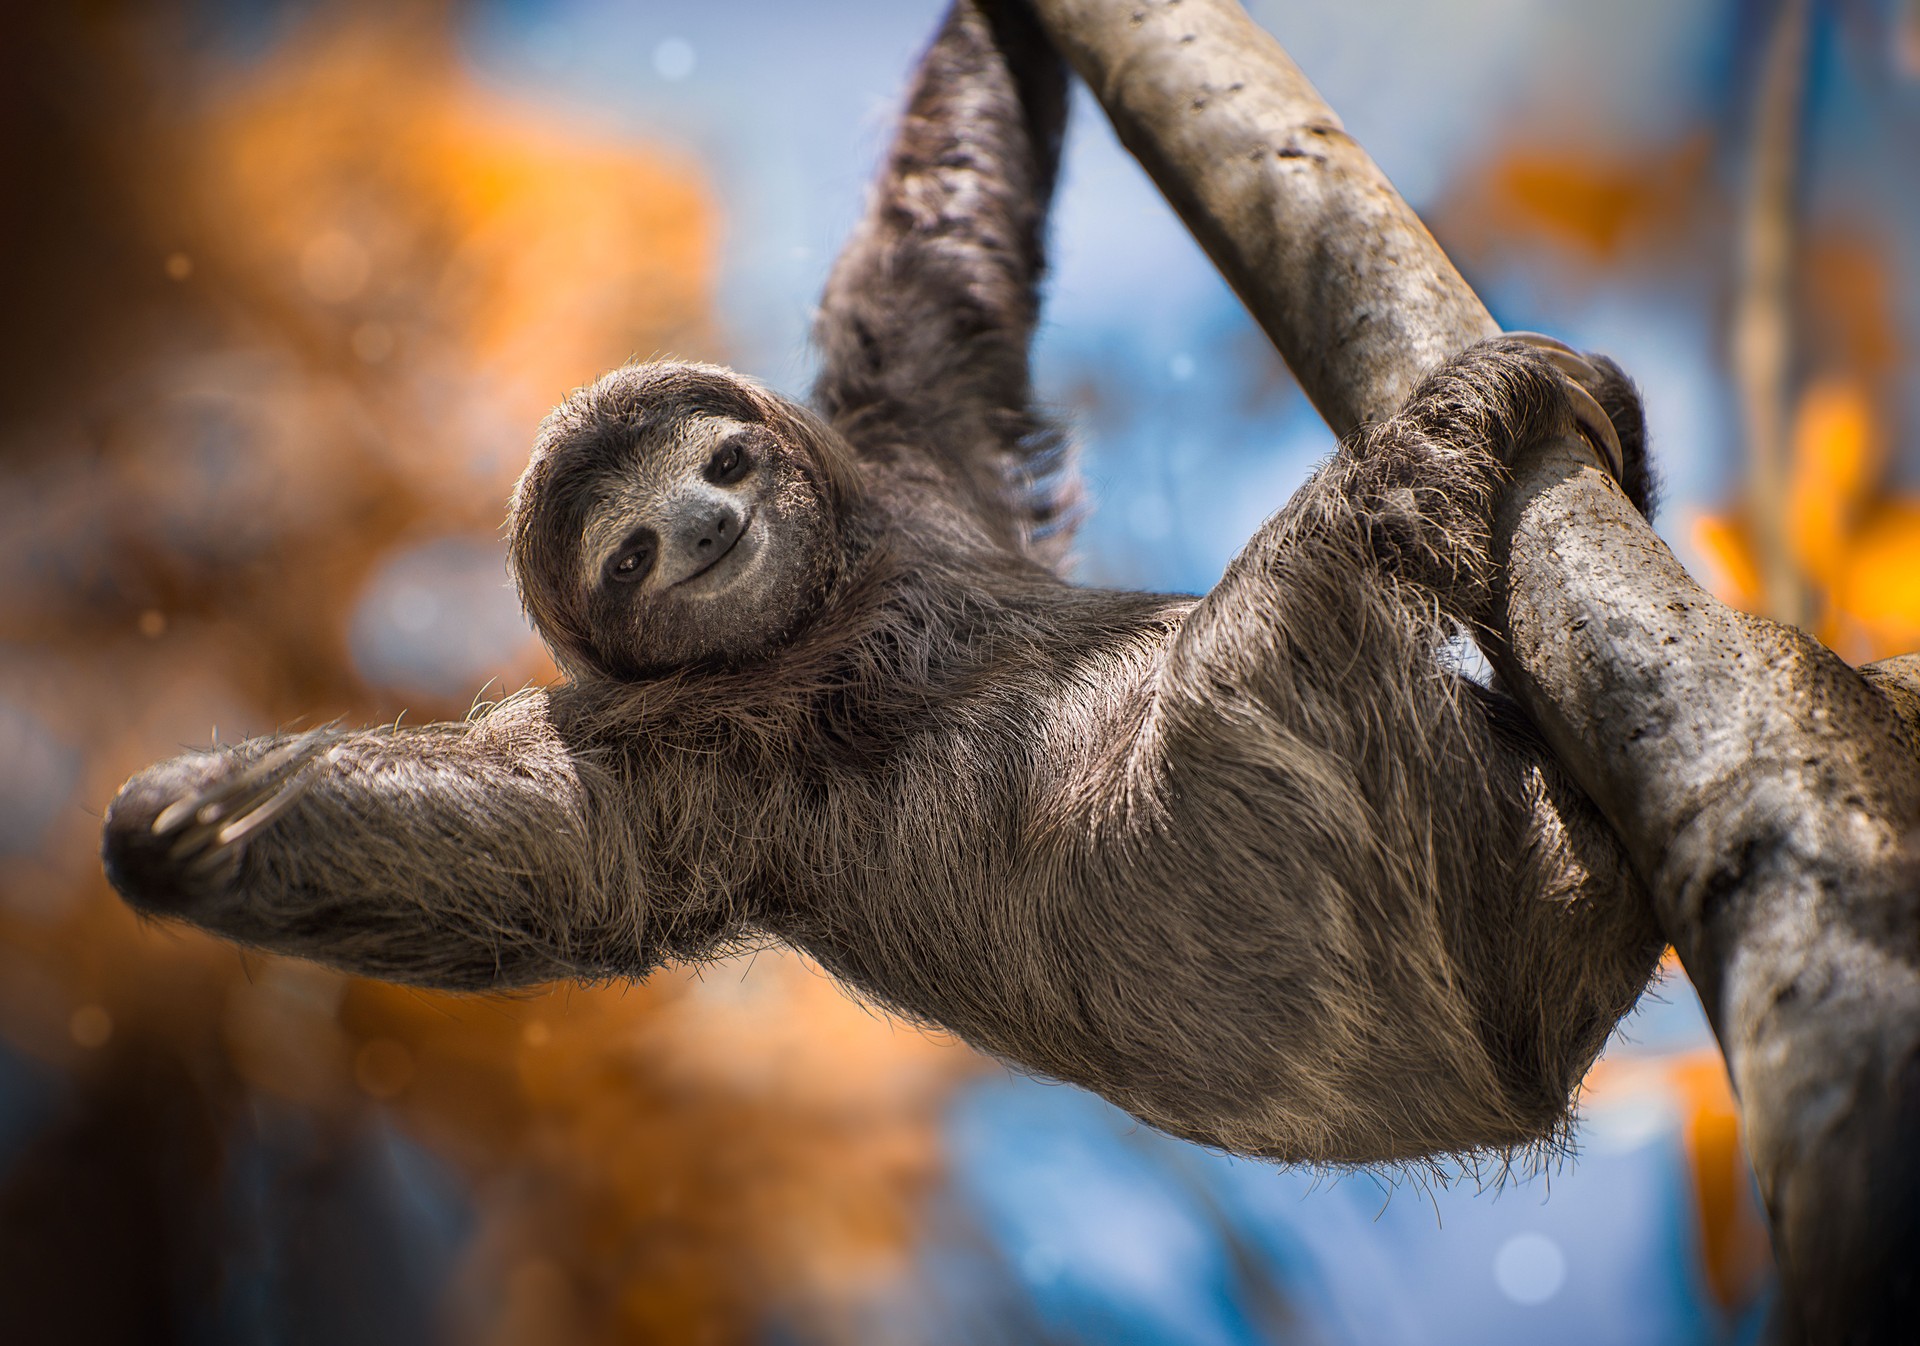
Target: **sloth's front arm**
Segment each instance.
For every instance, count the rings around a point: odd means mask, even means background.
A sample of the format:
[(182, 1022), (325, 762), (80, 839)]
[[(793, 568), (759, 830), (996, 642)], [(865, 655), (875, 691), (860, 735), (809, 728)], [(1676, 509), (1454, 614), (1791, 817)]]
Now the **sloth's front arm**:
[[(1609, 468), (1644, 489), (1643, 467), (1622, 471), (1616, 434), (1596, 401), (1561, 382), (1561, 368), (1592, 377), (1603, 402), (1622, 392), (1627, 459), (1642, 453), (1636, 407), (1613, 369), (1509, 338), (1468, 351), (1434, 374), (1398, 416), (1355, 437), (1263, 528), (1185, 621), (1169, 647), (1135, 756), (1129, 826), (1088, 858), (1089, 906), (1107, 889), (1128, 960), (1154, 969), (1155, 1011), (1178, 1029), (1128, 1038), (1135, 1111), (1181, 1133), (1287, 1159), (1360, 1162), (1538, 1141), (1563, 1124), (1571, 1091), (1650, 973), (1660, 945), (1644, 903), (1592, 881), (1548, 801), (1543, 752), (1515, 752), (1533, 733), (1500, 697), (1443, 666), (1447, 639), (1485, 618), (1495, 576), (1488, 526), (1513, 454), (1582, 425)], [(1120, 1030), (1149, 1020), (1108, 1013)]]
[(637, 855), (629, 828), (607, 817), (614, 788), (598, 757), (569, 742), (545, 694), (528, 694), (503, 703), (469, 723), (351, 732), (332, 730), (258, 739), (224, 750), (188, 754), (146, 769), (123, 788), (108, 814), (103, 854), (112, 883), (141, 911), (187, 919), (227, 938), (398, 981), (458, 989), (500, 988), (598, 972), (595, 958), (622, 927), (629, 947), (672, 934), (638, 929), (644, 910), (631, 902)]

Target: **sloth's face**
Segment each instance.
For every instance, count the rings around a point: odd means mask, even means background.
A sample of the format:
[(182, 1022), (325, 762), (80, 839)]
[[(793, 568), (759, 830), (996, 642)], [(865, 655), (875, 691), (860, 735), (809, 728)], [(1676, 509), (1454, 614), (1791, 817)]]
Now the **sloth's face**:
[(594, 646), (614, 671), (632, 673), (712, 659), (739, 661), (776, 645), (817, 600), (829, 552), (828, 515), (795, 450), (768, 427), (726, 415), (684, 415), (639, 446), (629, 461), (604, 477), (584, 521), (577, 563)]
[(690, 665), (746, 663), (781, 644), (819, 606), (835, 566), (835, 524), (819, 454), (831, 434), (802, 411), (726, 371), (709, 366), (655, 365), (617, 371), (574, 398), (551, 418), (515, 498), (512, 526), (515, 574), (531, 617), (565, 663), (622, 679)]

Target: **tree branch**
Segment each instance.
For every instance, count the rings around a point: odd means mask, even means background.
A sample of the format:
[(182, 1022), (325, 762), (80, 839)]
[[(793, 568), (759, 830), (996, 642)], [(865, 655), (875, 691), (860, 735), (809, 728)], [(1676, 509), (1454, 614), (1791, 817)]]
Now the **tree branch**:
[(1742, 211), (1732, 332), (1732, 365), (1741, 407), (1748, 463), (1747, 512), (1762, 582), (1763, 611), (1778, 620), (1799, 624), (1808, 620), (1807, 596), (1787, 545), (1788, 397), (1792, 363), (1793, 261), (1795, 246), (1795, 198), (1810, 0), (1777, 0), (1754, 102), (1749, 178)]
[(1122, 142), (1139, 160), (1284, 357), (1324, 418), (1339, 435), (1395, 412), (1423, 373), (1460, 348), (1500, 329), (1418, 218), (1281, 48), (1235, 4), (1176, 0), (1116, 4), (1106, 0), (1038, 0), (1035, 6), (1056, 44), (1102, 102)]
[[(1730, 1064), (1793, 1308), (1816, 1341), (1910, 1341), (1920, 1325), (1920, 789), (1920, 661), (1891, 661), (1861, 674), (1800, 632), (1730, 610), (1700, 589), (1577, 442), (1545, 445), (1521, 462), (1499, 528), (1508, 567), (1506, 630), (1490, 653), (1500, 674), (1619, 834), (1704, 1002)], [(1429, 235), (1275, 42), (1228, 0), (1034, 0), (1049, 33), (1102, 101), (1120, 134), (1254, 313), (1336, 432), (1389, 413), (1435, 361), (1495, 330), (1486, 311)]]

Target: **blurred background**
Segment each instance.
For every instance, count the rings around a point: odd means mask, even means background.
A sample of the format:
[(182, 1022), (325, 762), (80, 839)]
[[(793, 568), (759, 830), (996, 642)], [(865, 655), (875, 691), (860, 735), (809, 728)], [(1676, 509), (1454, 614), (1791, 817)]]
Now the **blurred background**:
[[(538, 418), (569, 389), (633, 355), (722, 359), (798, 395), (809, 382), (808, 312), (884, 143), (907, 70), (938, 19), (938, 0), (179, 0), (166, 4), (10, 5), (0, 25), (0, 1072), (0, 1341), (81, 1343), (1670, 1343), (1754, 1341), (1768, 1311), (1772, 1271), (1723, 1071), (1691, 991), (1675, 971), (1625, 1027), (1586, 1084), (1577, 1157), (1528, 1171), (1334, 1178), (1229, 1160), (1152, 1134), (1083, 1092), (1036, 1082), (853, 1003), (812, 966), (778, 953), (617, 987), (479, 1000), (372, 985), (132, 919), (98, 874), (98, 816), (128, 773), (185, 747), (295, 724), (460, 717), (479, 694), (554, 676), (506, 588), (499, 523)], [(1920, 378), (1920, 6), (1907, 0), (1299, 3), (1254, 3), (1508, 323), (1611, 352), (1643, 382), (1668, 495), (1660, 530), (1694, 572), (1729, 600), (1801, 621), (1854, 661), (1920, 647)], [(1082, 95), (1067, 151), (1039, 381), (1077, 431), (1090, 507), (1075, 566), (1088, 583), (1199, 591), (1332, 443), (1303, 397)]]

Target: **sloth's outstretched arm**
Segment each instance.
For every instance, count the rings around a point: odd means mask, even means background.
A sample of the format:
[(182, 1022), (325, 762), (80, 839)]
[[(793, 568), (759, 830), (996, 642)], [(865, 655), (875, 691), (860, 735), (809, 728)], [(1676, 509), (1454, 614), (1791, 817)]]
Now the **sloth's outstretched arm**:
[(397, 981), (459, 989), (502, 988), (567, 976), (596, 976), (610, 941), (631, 953), (674, 932), (636, 930), (633, 840), (623, 812), (607, 807), (615, 792), (591, 754), (580, 753), (556, 724), (546, 695), (515, 697), (469, 723), (353, 732), (329, 730), (254, 740), (223, 750), (185, 755), (149, 768), (128, 782), (109, 809), (103, 848), (108, 877), (135, 908), (204, 925), (225, 937)]
[(1020, 0), (958, 0), (919, 66), (905, 110), (862, 220), (842, 251), (823, 296), (815, 333), (824, 364), (814, 392), (817, 406), (867, 457), (932, 474), (929, 484), (968, 508), (996, 539), (1018, 545), (1045, 528), (1060, 505), (1039, 486), (1057, 463), (1059, 438), (1032, 407), (1027, 352), (1037, 313), (1046, 215), (1055, 177), (1066, 99), (1065, 69)]

